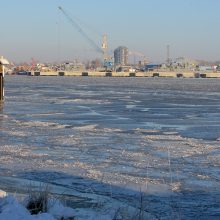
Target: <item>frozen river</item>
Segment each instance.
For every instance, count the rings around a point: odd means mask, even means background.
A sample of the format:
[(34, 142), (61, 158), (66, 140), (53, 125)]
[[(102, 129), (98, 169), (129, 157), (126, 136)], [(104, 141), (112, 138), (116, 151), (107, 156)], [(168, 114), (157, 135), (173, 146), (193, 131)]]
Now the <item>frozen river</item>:
[[(55, 193), (65, 194), (69, 196), (78, 195), (78, 201), (86, 193), (116, 200), (134, 207), (140, 208), (149, 213), (157, 219), (220, 219), (220, 79), (178, 79), (144, 78), (46, 77), (7, 76), (5, 80), (6, 94), (4, 106), (0, 106), (0, 189), (21, 193), (25, 191), (29, 180), (52, 184)], [(78, 202), (78, 206), (87, 204)]]

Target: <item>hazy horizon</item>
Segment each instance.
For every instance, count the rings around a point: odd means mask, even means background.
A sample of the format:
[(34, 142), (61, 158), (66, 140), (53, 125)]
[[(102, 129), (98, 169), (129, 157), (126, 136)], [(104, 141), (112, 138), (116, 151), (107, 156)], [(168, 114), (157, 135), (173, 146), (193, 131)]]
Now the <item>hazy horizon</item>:
[(102, 34), (106, 32), (108, 39), (108, 44), (110, 54), (117, 47), (122, 45), (127, 47), (130, 51), (142, 54), (150, 61), (154, 62), (161, 61), (165, 61), (167, 53), (166, 50), (167, 45), (170, 45), (170, 58), (183, 57), (194, 59), (212, 61), (220, 60), (220, 51), (218, 47), (218, 43), (220, 38), (220, 32), (218, 29), (220, 1), (216, 0), (202, 0), (198, 1), (194, 0), (125, 0), (118, 1), (114, 0), (108, 1), (95, 0), (91, 1), (81, 0), (72, 1), (64, 0), (40, 0), (36, 1), (30, 0), (9, 0), (2, 2), (1, 6), (2, 10), (0, 16), (2, 22), (1, 29), (0, 54), (4, 56), (11, 61), (16, 62), (30, 61), (32, 57), (42, 62), (53, 62), (63, 60), (71, 60), (76, 59), (83, 60), (102, 57), (93, 48), (67, 20), (63, 14), (58, 10), (58, 6), (62, 6), (74, 21), (78, 22), (80, 26), (95, 43), (101, 47)]

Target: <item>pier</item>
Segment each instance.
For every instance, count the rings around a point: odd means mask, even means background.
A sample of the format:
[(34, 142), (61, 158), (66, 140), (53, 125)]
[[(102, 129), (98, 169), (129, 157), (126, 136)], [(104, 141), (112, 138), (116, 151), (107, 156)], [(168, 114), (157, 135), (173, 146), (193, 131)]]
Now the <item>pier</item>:
[(90, 77), (154, 77), (175, 78), (220, 78), (220, 72), (201, 72), (203, 73), (195, 72), (178, 72), (160, 71), (140, 72), (108, 72), (88, 71), (71, 71), (49, 72), (42, 72), (36, 71), (31, 73), (32, 76), (75, 76), (75, 77), (79, 76)]

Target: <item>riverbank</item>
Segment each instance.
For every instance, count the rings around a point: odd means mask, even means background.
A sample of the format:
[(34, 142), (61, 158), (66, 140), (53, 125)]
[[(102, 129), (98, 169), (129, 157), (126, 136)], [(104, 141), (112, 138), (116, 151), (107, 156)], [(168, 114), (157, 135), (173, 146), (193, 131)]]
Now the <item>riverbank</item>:
[(27, 205), (31, 200), (30, 195), (29, 195), (23, 199), (19, 198), (16, 195), (8, 194), (4, 191), (0, 190), (0, 220), (59, 220), (63, 219), (68, 220), (76, 220), (75, 216), (77, 216), (77, 214), (75, 210), (71, 208), (63, 206), (61, 202), (57, 200), (53, 200), (48, 198), (48, 200), (46, 200), (47, 206), (46, 210), (37, 212), (35, 210), (35, 214), (32, 213), (34, 209), (37, 210), (38, 210), (39, 206), (35, 200), (33, 205), (37, 205), (31, 210), (29, 209)]
[[(126, 205), (119, 204), (118, 202), (114, 203), (105, 204), (100, 203), (99, 207), (95, 206), (88, 208), (71, 208), (63, 205), (63, 201), (58, 200), (55, 196), (50, 195), (50, 198), (47, 191), (45, 195), (44, 193), (45, 199), (44, 203), (39, 204), (39, 198), (42, 199), (41, 197), (31, 197), (30, 194), (26, 196), (19, 196), (19, 194), (8, 194), (4, 191), (0, 190), (0, 220), (119, 220), (124, 219), (122, 220), (138, 219), (142, 220), (147, 219), (155, 219), (152, 215), (140, 209), (135, 209)], [(41, 196), (41, 192), (31, 192)], [(29, 203), (33, 204), (31, 210)]]

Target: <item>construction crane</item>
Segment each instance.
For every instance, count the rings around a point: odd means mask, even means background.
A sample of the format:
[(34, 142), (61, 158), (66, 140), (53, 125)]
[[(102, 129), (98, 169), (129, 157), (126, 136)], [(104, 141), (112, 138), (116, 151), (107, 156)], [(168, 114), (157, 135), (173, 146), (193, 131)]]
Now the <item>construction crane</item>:
[(108, 54), (107, 48), (108, 50), (107, 43), (107, 37), (105, 33), (103, 36), (102, 43), (102, 47), (100, 48), (86, 33), (69, 15), (60, 5), (58, 8), (61, 12), (62, 12), (73, 27), (76, 28), (76, 29), (90, 44), (95, 50), (96, 51), (102, 54), (103, 57), (104, 67), (106, 67), (106, 69), (113, 64), (109, 61)]
[(129, 55), (133, 56), (134, 61), (134, 65), (136, 65), (136, 57), (140, 60), (138, 61), (143, 61), (145, 64), (147, 62), (146, 57), (143, 53), (136, 51), (129, 51)]

